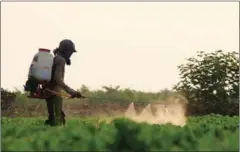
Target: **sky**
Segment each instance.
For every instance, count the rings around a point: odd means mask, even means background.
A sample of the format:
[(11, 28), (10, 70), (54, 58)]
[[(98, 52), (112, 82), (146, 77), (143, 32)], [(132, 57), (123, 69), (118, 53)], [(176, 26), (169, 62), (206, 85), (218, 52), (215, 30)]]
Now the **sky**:
[(157, 92), (165, 88), (171, 89), (179, 80), (179, 73), (177, 66), (186, 62), (186, 58), (195, 56), (197, 51), (211, 52), (220, 49), (226, 52), (239, 51), (239, 4), (236, 2), (178, 2), (146, 2), (142, 3), (134, 2), (116, 2), (114, 3), (106, 2), (10, 2), (1, 2), (1, 87), (11, 90), (15, 88), (22, 90), (27, 78), (29, 67), (34, 56), (38, 51), (39, 48), (47, 48), (52, 50), (58, 46), (60, 41), (65, 38), (70, 39), (74, 42), (78, 52), (72, 56), (72, 66), (66, 66), (65, 79), (65, 83), (74, 89), (78, 89), (84, 84), (92, 90), (99, 89), (103, 86), (115, 86), (119, 85), (122, 88), (129, 88), (137, 90)]

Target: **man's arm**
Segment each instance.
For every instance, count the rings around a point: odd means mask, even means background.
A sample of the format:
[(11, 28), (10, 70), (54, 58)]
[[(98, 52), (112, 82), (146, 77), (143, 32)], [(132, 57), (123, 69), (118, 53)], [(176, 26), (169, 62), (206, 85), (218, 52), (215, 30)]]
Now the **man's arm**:
[(54, 79), (57, 84), (57, 86), (61, 87), (62, 88), (69, 94), (73, 96), (75, 93), (76, 95), (76, 91), (75, 91), (67, 85), (64, 83), (63, 78), (65, 65), (65, 61), (60, 59), (57, 59), (55, 63), (56, 63), (55, 70), (55, 72), (53, 76)]

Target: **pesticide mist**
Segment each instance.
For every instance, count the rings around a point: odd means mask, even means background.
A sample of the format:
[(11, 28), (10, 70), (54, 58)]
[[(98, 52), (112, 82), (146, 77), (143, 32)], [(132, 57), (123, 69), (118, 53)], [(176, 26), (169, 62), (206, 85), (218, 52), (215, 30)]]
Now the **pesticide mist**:
[[(161, 103), (157, 104), (155, 103), (151, 105), (152, 104), (149, 104), (142, 110), (140, 114), (137, 115), (134, 105), (134, 103), (131, 103), (128, 108), (125, 114), (125, 117), (135, 121), (138, 122), (145, 122), (151, 124), (165, 124), (170, 123), (177, 126), (183, 126), (186, 124), (185, 107), (183, 103), (178, 101), (181, 99), (177, 99), (169, 98), (166, 102), (162, 101)], [(156, 110), (155, 114), (153, 114), (152, 109), (153, 108), (157, 109)]]

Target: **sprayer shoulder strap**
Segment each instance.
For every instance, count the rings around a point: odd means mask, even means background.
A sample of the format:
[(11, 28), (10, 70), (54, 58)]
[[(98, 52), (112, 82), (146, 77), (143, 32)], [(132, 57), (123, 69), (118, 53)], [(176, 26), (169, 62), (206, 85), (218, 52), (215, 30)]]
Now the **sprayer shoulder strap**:
[(50, 83), (54, 82), (53, 81), (54, 74), (55, 72), (56, 66), (55, 61), (56, 63), (55, 59), (56, 61), (56, 57), (55, 55), (53, 59), (52, 70), (51, 75), (51, 79)]

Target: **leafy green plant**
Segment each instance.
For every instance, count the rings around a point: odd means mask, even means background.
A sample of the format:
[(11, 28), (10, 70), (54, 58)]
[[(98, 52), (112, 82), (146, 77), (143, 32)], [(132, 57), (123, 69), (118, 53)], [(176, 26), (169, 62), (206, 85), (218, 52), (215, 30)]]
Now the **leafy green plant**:
[(195, 151), (201, 151), (205, 150), (214, 151), (238, 151), (239, 138), (238, 140), (239, 130), (238, 126), (239, 122), (239, 117), (233, 117), (210, 114), (212, 115), (193, 117), (189, 117), (188, 122), (184, 127), (175, 126), (171, 124), (157, 125), (158, 124), (152, 125), (145, 123), (137, 123), (124, 118), (119, 118), (112, 120), (110, 124), (103, 120), (99, 121), (99, 118), (80, 118), (70, 119), (68, 125), (65, 127), (49, 127), (43, 125), (44, 119), (30, 118), (2, 118), (2, 151), (20, 151), (72, 151), (174, 151), (172, 150), (184, 151), (188, 150)]

